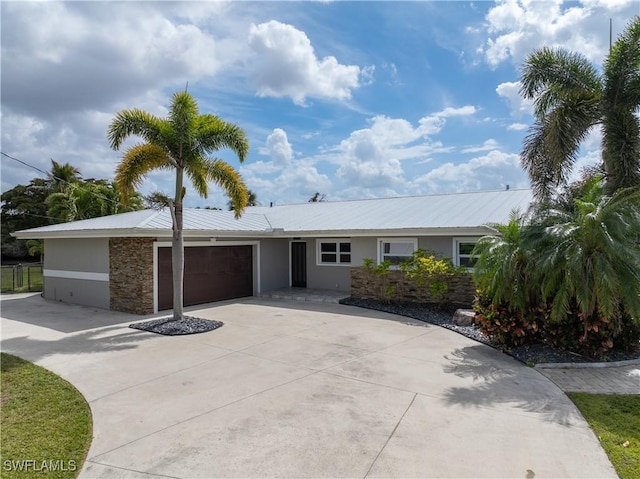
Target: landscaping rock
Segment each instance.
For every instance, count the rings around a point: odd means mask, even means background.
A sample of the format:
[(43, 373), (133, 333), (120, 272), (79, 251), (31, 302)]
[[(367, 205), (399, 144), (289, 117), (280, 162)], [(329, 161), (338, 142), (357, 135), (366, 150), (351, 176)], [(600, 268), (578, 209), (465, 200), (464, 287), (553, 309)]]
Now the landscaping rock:
[(162, 318), (144, 322), (134, 323), (128, 326), (131, 328), (159, 334), (172, 336), (202, 333), (211, 331), (221, 327), (224, 323), (218, 321), (186, 316), (181, 320), (173, 320), (173, 318)]
[(459, 326), (472, 326), (474, 323), (475, 313), (473, 310), (463, 309), (457, 309), (454, 314), (452, 320), (453, 323)]

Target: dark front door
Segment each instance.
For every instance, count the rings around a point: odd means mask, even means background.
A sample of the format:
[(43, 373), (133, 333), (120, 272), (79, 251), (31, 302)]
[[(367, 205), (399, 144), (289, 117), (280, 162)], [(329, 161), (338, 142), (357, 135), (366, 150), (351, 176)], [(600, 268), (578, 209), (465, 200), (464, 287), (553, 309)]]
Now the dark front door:
[[(185, 247), (184, 296), (184, 306), (188, 306), (253, 295), (253, 289), (252, 246), (245, 246)], [(173, 292), (171, 248), (158, 248), (158, 310), (172, 309), (173, 303)]]
[(291, 242), (291, 269), (292, 287), (301, 287), (306, 288), (307, 284), (306, 269), (306, 242)]

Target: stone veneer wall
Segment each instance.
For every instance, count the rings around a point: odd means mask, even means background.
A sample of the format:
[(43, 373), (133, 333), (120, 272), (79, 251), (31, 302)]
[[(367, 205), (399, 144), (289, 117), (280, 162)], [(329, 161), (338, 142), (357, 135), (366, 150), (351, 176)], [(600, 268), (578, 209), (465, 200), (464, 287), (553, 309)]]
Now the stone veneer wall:
[(154, 309), (153, 294), (153, 238), (110, 238), (109, 243), (110, 295), (110, 309), (118, 311), (136, 314), (152, 314)]
[(454, 276), (450, 279), (449, 287), (442, 300), (433, 301), (427, 286), (421, 287), (404, 275), (402, 271), (390, 270), (384, 279), (358, 266), (358, 268), (351, 268), (351, 297), (357, 299), (379, 299), (389, 285), (395, 293), (388, 295), (386, 299), (392, 301), (403, 301), (423, 303), (443, 302), (471, 306), (475, 293), (475, 287), (472, 281), (471, 274), (463, 274)]

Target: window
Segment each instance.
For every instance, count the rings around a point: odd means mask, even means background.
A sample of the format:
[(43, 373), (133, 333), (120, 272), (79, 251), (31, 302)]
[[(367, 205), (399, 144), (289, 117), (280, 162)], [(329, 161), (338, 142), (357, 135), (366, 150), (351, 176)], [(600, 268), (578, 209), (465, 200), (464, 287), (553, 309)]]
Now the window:
[(454, 257), (456, 266), (463, 266), (471, 269), (474, 267), (477, 256), (471, 254), (476, 244), (477, 238), (458, 238), (454, 240)]
[(340, 239), (342, 240), (322, 239), (317, 241), (317, 263), (320, 265), (351, 265), (351, 244), (350, 240)]
[(411, 258), (413, 254), (417, 249), (417, 239), (413, 238), (393, 238), (391, 239), (380, 239), (378, 242), (378, 258), (379, 262), (385, 261), (389, 261), (395, 266)]

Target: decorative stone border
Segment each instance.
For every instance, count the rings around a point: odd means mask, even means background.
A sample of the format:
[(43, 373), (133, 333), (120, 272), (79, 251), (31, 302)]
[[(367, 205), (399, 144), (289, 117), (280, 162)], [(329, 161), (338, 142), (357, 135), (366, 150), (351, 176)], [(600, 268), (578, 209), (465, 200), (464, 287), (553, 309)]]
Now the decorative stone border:
[(420, 286), (414, 281), (408, 278), (401, 270), (389, 270), (384, 277), (378, 276), (361, 267), (353, 267), (351, 271), (351, 297), (358, 299), (367, 299), (380, 300), (380, 292), (388, 286), (395, 288), (396, 292), (391, 299), (395, 301), (399, 300), (408, 302), (423, 303), (450, 303), (471, 306), (475, 295), (475, 287), (472, 281), (471, 274), (460, 274), (453, 276), (449, 279), (447, 291), (442, 299), (434, 300), (431, 296), (427, 287)]

